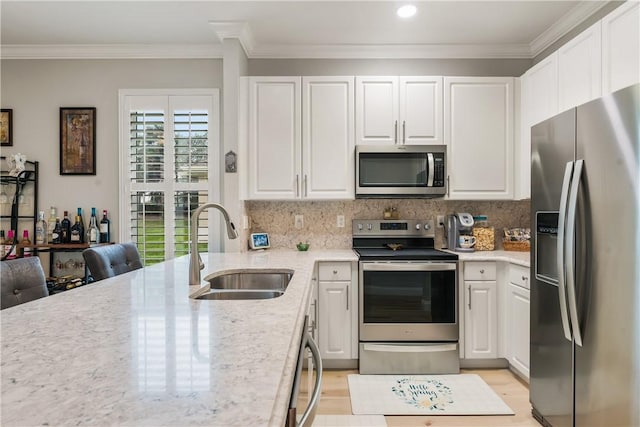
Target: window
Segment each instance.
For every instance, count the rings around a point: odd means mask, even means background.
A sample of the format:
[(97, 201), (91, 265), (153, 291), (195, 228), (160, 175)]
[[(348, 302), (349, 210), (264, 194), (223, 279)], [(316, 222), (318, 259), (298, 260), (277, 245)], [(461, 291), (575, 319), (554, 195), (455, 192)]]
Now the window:
[[(202, 204), (219, 199), (218, 161), (219, 157), (219, 99), (217, 90), (145, 91), (123, 90), (120, 94), (121, 125), (120, 160), (121, 193), (120, 198), (120, 241), (134, 241), (137, 245), (144, 265), (149, 265), (189, 253), (190, 229), (190, 217), (193, 210)], [(209, 221), (216, 225), (219, 220), (211, 211), (209, 217), (203, 213), (198, 228), (198, 246), (200, 251), (219, 251), (221, 225), (209, 227)]]

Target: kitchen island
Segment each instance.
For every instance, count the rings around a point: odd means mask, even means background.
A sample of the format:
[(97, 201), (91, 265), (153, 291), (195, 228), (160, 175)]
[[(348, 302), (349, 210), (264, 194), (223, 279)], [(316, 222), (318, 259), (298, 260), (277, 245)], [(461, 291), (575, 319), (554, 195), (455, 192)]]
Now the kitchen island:
[(273, 251), (202, 255), (205, 266), (201, 277), (220, 271), (259, 268), (282, 268), (295, 270), (284, 296), (268, 300), (222, 301), (196, 300), (188, 297), (200, 290), (198, 286), (188, 287), (188, 256), (181, 257), (66, 292), (3, 310), (0, 314), (2, 325), (2, 409), (0, 421), (1, 426), (70, 425), (189, 426), (283, 426), (287, 412), (304, 320), (312, 292), (311, 279), (316, 261), (356, 261), (358, 257), (350, 250), (305, 251)]

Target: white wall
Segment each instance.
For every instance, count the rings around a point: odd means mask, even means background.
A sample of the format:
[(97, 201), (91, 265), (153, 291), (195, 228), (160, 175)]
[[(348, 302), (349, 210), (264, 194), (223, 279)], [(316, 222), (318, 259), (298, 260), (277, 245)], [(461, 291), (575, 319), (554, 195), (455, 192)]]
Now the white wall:
[[(45, 210), (47, 218), (49, 206), (56, 206), (61, 215), (63, 210), (75, 211), (77, 207), (82, 207), (85, 215), (94, 207), (109, 210), (112, 223), (112, 236), (118, 236), (118, 99), (118, 89), (171, 88), (222, 88), (222, 60), (209, 59), (205, 60), (2, 60), (0, 64), (0, 101), (2, 108), (13, 108), (13, 146), (1, 149), (4, 156), (19, 152), (27, 155), (28, 160), (40, 161), (39, 197), (38, 204), (40, 210)], [(96, 107), (96, 146), (97, 172), (95, 176), (60, 176), (59, 171), (59, 107)]]

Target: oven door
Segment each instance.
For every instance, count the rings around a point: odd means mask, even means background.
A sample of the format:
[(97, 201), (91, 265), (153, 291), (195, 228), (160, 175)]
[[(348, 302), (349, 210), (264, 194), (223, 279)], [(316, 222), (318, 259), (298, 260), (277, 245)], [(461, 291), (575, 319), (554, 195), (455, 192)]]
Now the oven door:
[(399, 261), (388, 262), (370, 261), (360, 261), (359, 266), (359, 323), (360, 341), (368, 341), (457, 342), (459, 337), (458, 315), (457, 262)]

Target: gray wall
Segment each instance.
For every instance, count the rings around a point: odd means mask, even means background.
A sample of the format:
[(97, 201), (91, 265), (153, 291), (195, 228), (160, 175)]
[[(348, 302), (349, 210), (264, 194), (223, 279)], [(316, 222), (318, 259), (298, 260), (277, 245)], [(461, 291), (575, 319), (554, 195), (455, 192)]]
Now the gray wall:
[[(118, 89), (170, 88), (222, 88), (222, 60), (1, 60), (1, 84), (0, 88), (2, 108), (13, 108), (13, 147), (3, 147), (2, 156), (20, 152), (27, 155), (28, 160), (40, 161), (39, 197), (38, 204), (40, 210), (45, 210), (47, 218), (49, 206), (56, 206), (60, 215), (62, 210), (75, 211), (77, 207), (82, 207), (85, 216), (91, 207), (109, 210), (112, 221), (112, 234), (117, 240), (119, 224), (117, 215), (119, 194), (118, 189)], [(59, 107), (97, 107), (96, 128), (97, 174), (93, 176), (59, 176)]]
[(356, 75), (440, 75), (463, 76), (521, 76), (532, 64), (531, 59), (378, 59), (249, 59), (249, 76), (258, 76), (287, 75), (289, 76)]

